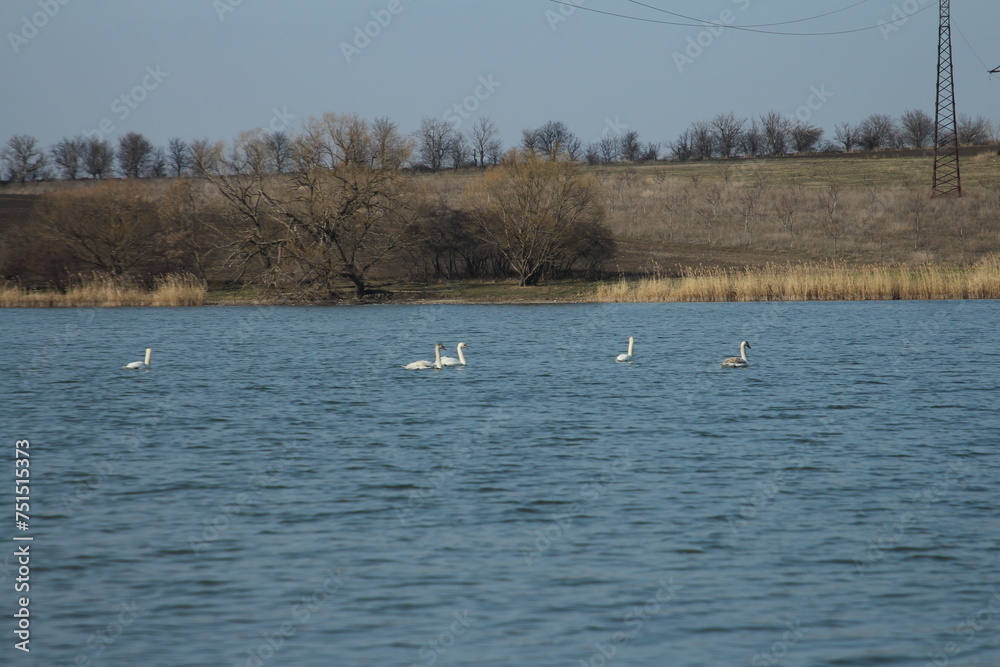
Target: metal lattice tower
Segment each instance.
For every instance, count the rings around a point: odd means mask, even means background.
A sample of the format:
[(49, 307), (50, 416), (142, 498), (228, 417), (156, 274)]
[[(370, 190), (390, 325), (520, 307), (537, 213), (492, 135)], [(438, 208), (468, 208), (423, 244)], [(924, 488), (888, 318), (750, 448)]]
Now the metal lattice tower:
[(954, 89), (950, 11), (950, 0), (940, 0), (939, 48), (935, 127), (935, 153), (932, 196), (961, 195), (961, 187), (958, 151), (959, 147)]

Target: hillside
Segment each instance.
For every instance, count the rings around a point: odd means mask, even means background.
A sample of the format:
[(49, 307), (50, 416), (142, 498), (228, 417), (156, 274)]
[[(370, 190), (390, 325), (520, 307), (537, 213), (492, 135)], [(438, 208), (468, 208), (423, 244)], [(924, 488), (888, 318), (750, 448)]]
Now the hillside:
[[(604, 194), (605, 221), (617, 242), (616, 254), (602, 265), (606, 276), (679, 275), (685, 267), (729, 268), (802, 263), (835, 259), (858, 263), (970, 262), (1000, 250), (1000, 160), (995, 147), (963, 149), (963, 198), (932, 201), (929, 197), (932, 158), (927, 151), (912, 151), (682, 163), (664, 162), (581, 168), (599, 178)], [(0, 185), (0, 269), (9, 265), (12, 233), (31, 227), (33, 206), (50, 194), (94, 187), (94, 180)], [(463, 191), (482, 174), (478, 169), (412, 174), (413, 182), (428, 200), (453, 211), (463, 208)], [(377, 277), (384, 287), (405, 281), (434, 282), (433, 276), (420, 276), (403, 257), (384, 266)], [(142, 189), (155, 199), (172, 186), (173, 178), (141, 181)]]

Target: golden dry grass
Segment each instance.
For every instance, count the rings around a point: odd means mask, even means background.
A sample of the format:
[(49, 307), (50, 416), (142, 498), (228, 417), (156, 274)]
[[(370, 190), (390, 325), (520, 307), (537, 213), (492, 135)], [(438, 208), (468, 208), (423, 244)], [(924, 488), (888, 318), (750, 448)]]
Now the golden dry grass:
[(596, 302), (776, 301), (934, 299), (1000, 299), (1000, 255), (992, 255), (969, 265), (960, 266), (926, 265), (915, 266), (897, 265), (874, 265), (854, 266), (841, 263), (794, 265), (776, 265), (738, 270), (711, 269), (703, 270), (689, 270), (680, 278), (656, 278), (599, 285), (590, 298)]
[(197, 306), (204, 305), (208, 287), (204, 281), (188, 274), (169, 274), (157, 280), (154, 290), (150, 293), (151, 301), (149, 305), (154, 306)]
[(32, 291), (11, 283), (0, 284), (0, 307), (113, 307), (136, 306), (204, 306), (207, 290), (205, 282), (190, 275), (171, 274), (157, 280), (152, 290), (147, 290), (130, 280), (103, 276), (84, 277), (64, 291)]

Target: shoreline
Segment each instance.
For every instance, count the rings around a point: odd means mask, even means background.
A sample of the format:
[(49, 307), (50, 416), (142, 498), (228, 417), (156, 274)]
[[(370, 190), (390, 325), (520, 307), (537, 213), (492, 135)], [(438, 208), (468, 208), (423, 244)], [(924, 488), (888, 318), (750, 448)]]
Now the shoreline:
[(149, 290), (125, 279), (88, 278), (64, 291), (31, 291), (12, 284), (0, 284), (0, 307), (138, 307), (395, 305), (530, 305), (604, 303), (722, 302), (881, 301), (910, 300), (1000, 300), (1000, 254), (994, 254), (970, 264), (878, 265), (853, 265), (842, 263), (769, 264), (738, 269), (718, 268), (683, 269), (679, 275), (605, 281), (561, 280), (524, 288), (512, 282), (372, 283), (370, 298), (359, 300), (348, 296), (311, 299), (307, 293), (267, 292), (247, 287), (210, 290), (205, 282), (190, 276), (168, 276)]

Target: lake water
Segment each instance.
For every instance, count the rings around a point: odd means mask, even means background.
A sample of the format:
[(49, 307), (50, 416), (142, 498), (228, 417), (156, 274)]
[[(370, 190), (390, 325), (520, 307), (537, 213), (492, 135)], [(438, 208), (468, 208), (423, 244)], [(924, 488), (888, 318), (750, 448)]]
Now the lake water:
[[(998, 302), (828, 303), (27, 310), (0, 310), (4, 503), (10, 512), (16, 440), (30, 439), (30, 529), (18, 532), (10, 515), (0, 536), (9, 542), (0, 566), (4, 664), (152, 666), (383, 665), (903, 666), (1000, 664), (1000, 355)], [(16, 650), (12, 615), (17, 611), (15, 536), (30, 536), (30, 655)], [(437, 341), (469, 344), (468, 367), (406, 372), (400, 365), (432, 356)], [(751, 342), (749, 369), (720, 369), (744, 338)], [(636, 337), (634, 363), (614, 363), (630, 335)], [(123, 369), (152, 347), (151, 371)]]

